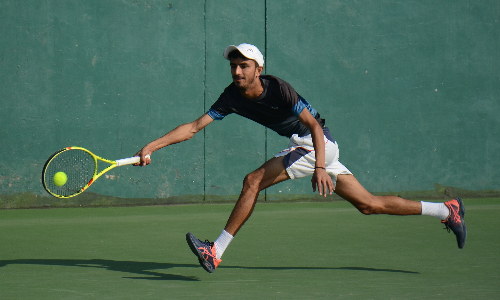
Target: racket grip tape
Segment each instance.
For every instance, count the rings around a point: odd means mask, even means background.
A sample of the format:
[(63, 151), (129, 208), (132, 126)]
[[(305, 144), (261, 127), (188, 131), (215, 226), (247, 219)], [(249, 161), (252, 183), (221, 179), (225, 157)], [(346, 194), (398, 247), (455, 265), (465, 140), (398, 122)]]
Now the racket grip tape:
[[(119, 166), (134, 164), (140, 162), (140, 157), (136, 156), (133, 157), (116, 160), (116, 165)], [(150, 157), (149, 153), (146, 157)]]

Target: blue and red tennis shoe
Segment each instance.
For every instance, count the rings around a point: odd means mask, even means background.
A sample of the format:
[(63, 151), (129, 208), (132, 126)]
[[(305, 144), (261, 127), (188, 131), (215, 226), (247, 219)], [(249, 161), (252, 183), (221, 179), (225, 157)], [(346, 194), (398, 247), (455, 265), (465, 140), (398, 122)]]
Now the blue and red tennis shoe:
[(221, 261), (221, 260), (216, 258), (216, 246), (214, 243), (207, 240), (203, 242), (196, 238), (193, 234), (189, 232), (186, 236), (187, 243), (194, 254), (198, 257), (200, 265), (208, 272), (211, 273), (215, 270)]
[(464, 219), (465, 209), (462, 201), (459, 197), (455, 199), (451, 200), (444, 203), (449, 209), (450, 213), (447, 219), (440, 222), (444, 223), (446, 229), (447, 229), (449, 233), (451, 229), (456, 236), (458, 246), (461, 250), (463, 248), (466, 242), (467, 233), (467, 229), (466, 224)]

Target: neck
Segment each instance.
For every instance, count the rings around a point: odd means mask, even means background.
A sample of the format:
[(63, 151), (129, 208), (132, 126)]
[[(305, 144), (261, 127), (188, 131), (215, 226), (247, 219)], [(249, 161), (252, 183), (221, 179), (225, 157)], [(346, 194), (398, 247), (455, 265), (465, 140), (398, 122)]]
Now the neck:
[(259, 97), (262, 93), (263, 93), (264, 89), (262, 82), (260, 78), (256, 78), (251, 86), (246, 88), (239, 88), (240, 93), (246, 98), (251, 99)]

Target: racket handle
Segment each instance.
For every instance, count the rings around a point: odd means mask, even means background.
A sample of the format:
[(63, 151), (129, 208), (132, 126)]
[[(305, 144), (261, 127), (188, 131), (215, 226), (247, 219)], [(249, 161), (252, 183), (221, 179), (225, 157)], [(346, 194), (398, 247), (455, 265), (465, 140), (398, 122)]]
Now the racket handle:
[[(117, 166), (121, 166), (125, 165), (134, 164), (140, 162), (140, 157), (136, 156), (133, 157), (116, 160), (116, 164)], [(150, 155), (146, 155), (146, 157), (150, 158)]]

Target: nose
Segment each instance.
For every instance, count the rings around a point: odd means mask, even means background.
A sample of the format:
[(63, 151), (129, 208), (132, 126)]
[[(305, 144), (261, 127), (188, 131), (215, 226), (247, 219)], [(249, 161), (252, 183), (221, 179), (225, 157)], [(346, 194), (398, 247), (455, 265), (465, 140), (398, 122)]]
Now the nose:
[(232, 69), (233, 76), (235, 76), (236, 74), (236, 76), (240, 75), (242, 70), (240, 66), (236, 65), (237, 66), (233, 66)]

